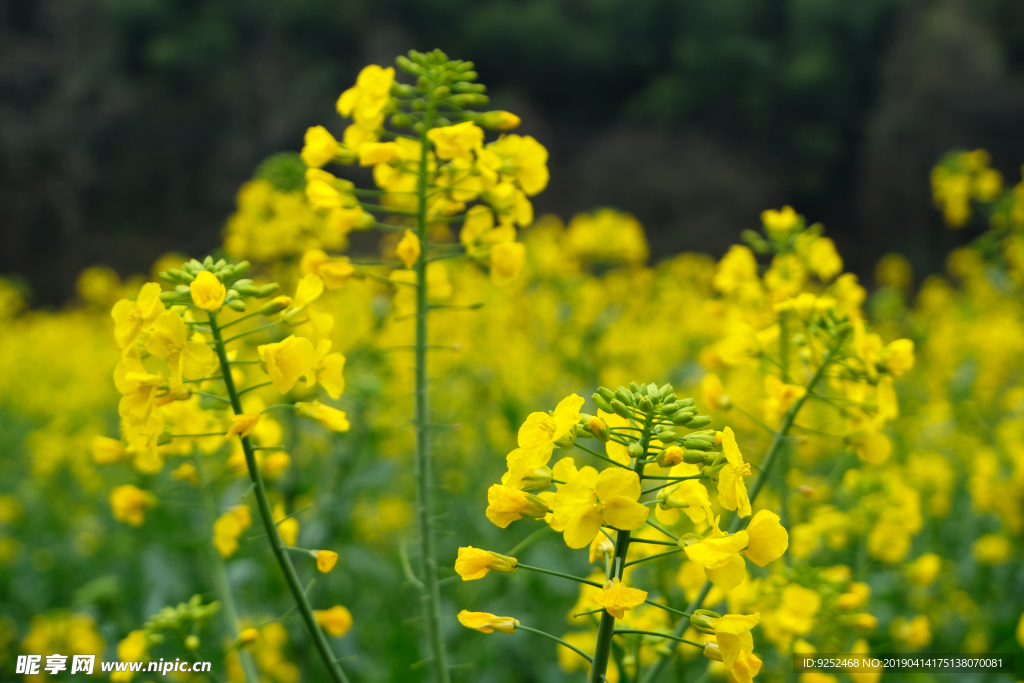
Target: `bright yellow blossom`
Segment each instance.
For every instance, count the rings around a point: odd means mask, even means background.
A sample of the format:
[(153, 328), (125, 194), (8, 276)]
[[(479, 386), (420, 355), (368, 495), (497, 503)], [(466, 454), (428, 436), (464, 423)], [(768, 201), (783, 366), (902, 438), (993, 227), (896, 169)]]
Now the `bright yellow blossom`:
[(508, 573), (516, 570), (518, 563), (517, 559), (469, 546), (459, 548), (455, 566), (456, 573), (465, 581), (480, 579), (487, 575), (491, 570)]
[(327, 610), (314, 610), (314, 616), (318, 624), (323, 628), (326, 633), (332, 637), (342, 637), (350, 630), (353, 623), (353, 619), (349, 610), (343, 606), (336, 605)]
[(501, 528), (506, 528), (511, 522), (516, 521), (525, 516), (537, 519), (542, 519), (548, 514), (548, 505), (543, 499), (508, 486), (500, 485), (492, 485), (488, 490), (488, 506), (485, 513), (488, 519)]
[(723, 590), (728, 591), (740, 584), (745, 576), (745, 565), (739, 553), (749, 546), (749, 536), (747, 531), (742, 530), (730, 535), (720, 532), (717, 517), (709, 536), (698, 542), (684, 547), (684, 551), (691, 562), (704, 568), (707, 579)]
[(329, 429), (338, 432), (346, 432), (351, 428), (345, 412), (323, 404), (315, 400), (311, 402), (295, 402), (296, 412), (298, 416), (316, 420)]
[(490, 257), (491, 279), (494, 284), (501, 286), (509, 283), (517, 277), (524, 263), (526, 254), (526, 246), (520, 242), (506, 242), (497, 244), (492, 247)]
[(224, 285), (213, 273), (204, 270), (199, 273), (190, 285), (190, 290), (193, 302), (198, 308), (211, 312), (217, 311), (223, 304), (226, 294), (226, 289)]
[(317, 353), (311, 341), (306, 338), (292, 335), (279, 342), (258, 346), (257, 350), (266, 366), (267, 372), (277, 391), (284, 394), (291, 390), (299, 378), (312, 372), (317, 362)]
[(751, 515), (751, 508), (745, 484), (743, 478), (751, 474), (750, 464), (744, 462), (733, 431), (730, 427), (725, 427), (723, 431), (722, 446), (726, 459), (726, 463), (719, 473), (718, 490), (718, 501), (725, 510), (737, 510), (739, 517), (745, 517)]
[(563, 443), (571, 437), (571, 432), (580, 420), (580, 410), (585, 400), (575, 393), (561, 400), (552, 413), (538, 412), (531, 413), (518, 431), (518, 445), (535, 468), (547, 464), (555, 447), (571, 447), (571, 442)]
[(599, 474), (589, 466), (581, 469), (579, 474), (573, 481), (563, 485), (554, 498), (552, 506), (555, 521), (564, 526), (564, 540), (570, 548), (583, 548), (589, 545), (603, 524), (622, 530), (632, 530), (642, 525), (648, 517), (649, 508), (637, 502), (641, 492), (639, 477), (635, 472), (617, 467), (610, 467)]
[(619, 578), (615, 577), (605, 585), (604, 589), (596, 596), (591, 597), (591, 601), (603, 607), (609, 614), (617, 619), (624, 619), (626, 611), (631, 610), (647, 601), (648, 592), (641, 590), (627, 587)]
[(326, 550), (317, 550), (313, 552), (316, 562), (318, 570), (323, 573), (328, 573), (333, 569), (339, 557), (337, 552)]
[(307, 166), (319, 168), (332, 161), (339, 151), (339, 145), (334, 136), (323, 127), (318, 125), (308, 128), (304, 137), (304, 146), (301, 152), (301, 157)]
[(782, 556), (789, 545), (789, 539), (787, 531), (780, 523), (780, 517), (769, 510), (761, 510), (753, 516), (746, 529), (748, 536), (748, 546), (740, 552), (755, 564), (762, 567)]
[(161, 291), (160, 285), (152, 282), (143, 285), (135, 302), (124, 299), (117, 302), (110, 313), (114, 321), (114, 332), (115, 340), (119, 348), (125, 353), (133, 349), (141, 333), (153, 324), (156, 319), (165, 309), (159, 298)]
[(456, 159), (466, 161), (472, 161), (472, 151), (483, 143), (484, 134), (483, 130), (471, 121), (465, 121), (461, 123), (429, 130), (427, 134), (428, 139), (433, 143), (438, 158), (447, 160)]
[(511, 634), (519, 624), (519, 621), (511, 617), (499, 617), (490, 613), (478, 612), (470, 612), (466, 610), (462, 610), (457, 616), (461, 624), (469, 628), (477, 630), (484, 633), (490, 633), (497, 631)]
[(259, 423), (261, 415), (258, 411), (253, 413), (236, 414), (231, 417), (232, 423), (224, 437), (229, 439), (233, 434), (242, 437), (248, 436), (253, 429)]

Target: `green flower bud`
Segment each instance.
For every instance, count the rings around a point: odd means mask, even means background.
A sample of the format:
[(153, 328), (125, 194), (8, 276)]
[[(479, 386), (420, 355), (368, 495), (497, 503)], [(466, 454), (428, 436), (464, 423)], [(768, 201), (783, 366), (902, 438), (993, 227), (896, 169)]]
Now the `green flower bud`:
[(645, 413), (653, 413), (654, 409), (653, 404), (651, 400), (648, 396), (642, 396), (639, 402), (639, 409)]
[(595, 405), (601, 410), (607, 413), (612, 413), (614, 410), (608, 400), (599, 393), (594, 393), (591, 398)]
[(396, 59), (396, 65), (401, 69), (412, 75), (420, 75), (424, 73), (422, 68), (404, 56), (398, 56)]
[(461, 107), (483, 106), (489, 103), (489, 97), (483, 94), (475, 93), (462, 93), (451, 95), (450, 102), (456, 106)]
[(432, 96), (436, 99), (443, 99), (447, 97), (451, 94), (451, 89), (447, 86), (439, 86), (432, 91)]
[(697, 416), (689, 420), (687, 424), (689, 428), (694, 429), (698, 429), (707, 425), (712, 422), (712, 418), (709, 416), (703, 415), (705, 416)]
[(597, 393), (603, 397), (606, 401), (610, 401), (616, 397), (615, 392), (605, 387), (602, 386), (598, 388)]
[(454, 92), (461, 93), (482, 93), (486, 92), (486, 86), (482, 84), (479, 84), (457, 81), (452, 84), (451, 88)]
[(713, 439), (709, 441), (709, 440), (687, 436), (682, 441), (682, 445), (684, 448), (704, 451), (710, 451), (714, 444)]
[(290, 297), (286, 296), (279, 296), (265, 303), (259, 310), (260, 313), (265, 316), (270, 316), (286, 309), (290, 306), (292, 301)]
[(631, 406), (635, 406), (635, 401), (633, 395), (624, 388), (620, 387), (620, 388), (616, 390), (615, 395), (616, 399), (626, 405)]
[(674, 432), (665, 430), (659, 433), (656, 436), (658, 440), (665, 444), (670, 444), (676, 441), (679, 437)]
[(164, 304), (171, 303), (177, 300), (181, 297), (180, 293), (176, 291), (168, 291), (159, 293), (159, 298)]
[(662, 398), (662, 404), (674, 404), (677, 398), (675, 393), (670, 392)]
[(640, 393), (640, 385), (636, 381), (632, 381), (629, 385), (629, 390), (634, 394)]
[(199, 648), (200, 642), (199, 638), (195, 634), (191, 634), (186, 637), (184, 643), (186, 648), (190, 650), (195, 650)]
[(608, 442), (610, 438), (610, 429), (605, 421), (597, 417), (591, 417), (588, 424), (589, 432), (602, 442)]
[(642, 458), (644, 455), (644, 449), (640, 444), (636, 442), (631, 442), (627, 447), (627, 455), (631, 458)]
[(244, 302), (240, 299), (234, 299), (227, 302), (226, 305), (233, 310), (237, 312), (243, 312), (246, 310), (246, 306)]
[(684, 449), (682, 461), (691, 464), (700, 464), (704, 463), (707, 453), (698, 450)]
[(629, 410), (624, 403), (617, 399), (610, 402), (613, 411), (620, 416), (626, 418), (631, 418), (631, 414)]
[(714, 630), (710, 623), (702, 616), (695, 613), (690, 617), (691, 626), (698, 631), (702, 633), (714, 635)]
[(181, 280), (170, 272), (166, 271), (165, 272), (161, 272), (156, 276), (165, 282), (172, 284), (179, 282)]
[(691, 408), (685, 408), (682, 410), (678, 411), (670, 416), (670, 420), (676, 425), (681, 426), (688, 425), (694, 417), (697, 412)]
[(550, 468), (545, 466), (534, 469), (532, 473), (522, 477), (522, 491), (529, 493), (549, 490), (552, 482), (552, 472)]
[(662, 467), (671, 467), (676, 465), (683, 461), (684, 453), (683, 449), (677, 446), (670, 446), (659, 453), (657, 459), (657, 464)]
[(269, 296), (275, 293), (280, 289), (280, 285), (277, 283), (271, 283), (266, 285), (259, 287), (257, 297), (262, 298)]
[(689, 407), (694, 405), (695, 399), (691, 398), (687, 398), (677, 402), (677, 404), (681, 404), (682, 407)]

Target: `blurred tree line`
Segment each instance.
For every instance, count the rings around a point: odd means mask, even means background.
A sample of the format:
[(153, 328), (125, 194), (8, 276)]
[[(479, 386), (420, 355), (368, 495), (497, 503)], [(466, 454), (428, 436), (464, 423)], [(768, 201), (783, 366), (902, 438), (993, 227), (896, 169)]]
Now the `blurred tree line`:
[(366, 62), (389, 63), (399, 51), (438, 47), (477, 64), (496, 104), (524, 114), (523, 131), (540, 137), (550, 150), (553, 182), (536, 207), (562, 216), (603, 203), (632, 212), (646, 225), (656, 254), (687, 248), (719, 251), (757, 221), (760, 210), (790, 202), (813, 220), (823, 220), (854, 268), (866, 273), (885, 250), (905, 250), (923, 272), (938, 269), (949, 239), (931, 210), (927, 174), (932, 163), (949, 147), (987, 147), (1009, 182), (1016, 182), (1024, 151), (1024, 3), (1015, 0), (345, 0), (4, 0), (0, 21), (0, 272), (23, 274), (41, 304), (67, 299), (79, 268), (101, 260), (123, 272), (144, 271), (156, 256), (170, 248), (196, 255), (215, 245), (238, 188), (264, 156), (283, 149), (298, 149), (306, 126), (332, 118), (334, 100)]

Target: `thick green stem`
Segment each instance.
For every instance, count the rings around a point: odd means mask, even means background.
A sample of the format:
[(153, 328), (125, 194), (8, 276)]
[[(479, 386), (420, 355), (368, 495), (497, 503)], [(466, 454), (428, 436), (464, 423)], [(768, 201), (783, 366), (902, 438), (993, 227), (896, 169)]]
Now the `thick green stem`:
[[(775, 432), (771, 443), (761, 466), (759, 475), (748, 491), (749, 501), (753, 504), (767, 480), (775, 460), (785, 442), (786, 436), (802, 406), (834, 358), (838, 347), (837, 343), (823, 358), (820, 366), (805, 386), (806, 392), (792, 404), (784, 417), (779, 429)], [(651, 666), (640, 680), (640, 683), (655, 683), (670, 658), (662, 656)], [(705, 581), (699, 593), (686, 609), (691, 613), (700, 608), (711, 589), (712, 585), (710, 581)], [(688, 619), (681, 619), (672, 634), (680, 638), (690, 624)], [(729, 533), (738, 532), (744, 520), (737, 515), (730, 524)]]
[[(265, 486), (255, 458), (255, 451), (249, 436), (244, 436), (241, 441), (259, 510), (271, 547), (282, 570), (295, 602), (312, 637), (319, 654), (335, 683), (348, 683), (348, 679), (337, 660), (325, 635), (317, 622), (286, 548), (279, 535), (267, 495)], [(240, 398), (232, 377), (223, 338), (214, 312), (209, 312), (209, 323), (214, 339), (214, 347), (218, 357), (227, 391), (235, 414), (243, 414)]]
[[(215, 585), (223, 610), (225, 630), (232, 642), (236, 642), (240, 634), (238, 626), (238, 613), (223, 559), (217, 550), (213, 548), (211, 542), (210, 553)], [(202, 499), (207, 518), (207, 526), (212, 529), (216, 519), (215, 505), (207, 486), (207, 481), (202, 461), (197, 461)], [(238, 652), (241, 666), (247, 683), (258, 683), (259, 678), (255, 663), (250, 652), (244, 648), (239, 648)]]
[[(605, 610), (599, 623), (597, 642), (589, 679), (589, 683), (601, 683), (605, 678), (614, 632), (615, 618)], [(626, 561), (630, 540), (631, 532), (627, 530), (618, 530), (615, 552), (611, 564), (608, 579), (618, 578), (621, 580)], [(646, 453), (651, 440), (653, 421), (653, 415), (647, 413), (639, 442), (642, 451)], [(645, 465), (643, 459), (637, 459), (633, 468), (642, 482)]]
[(425, 111), (423, 132), (420, 137), (421, 149), (417, 191), (417, 234), (420, 244), (420, 254), (415, 265), (416, 280), (415, 353), (415, 420), (416, 442), (415, 466), (418, 486), (417, 517), (421, 546), (421, 599), (423, 603), (427, 639), (431, 650), (436, 683), (450, 683), (448, 659), (440, 617), (440, 594), (435, 533), (432, 521), (433, 503), (432, 465), (429, 438), (428, 383), (427, 372), (428, 316), (427, 279), (426, 275), (428, 259), (427, 183), (429, 142), (426, 134), (433, 124), (436, 104), (431, 96)]

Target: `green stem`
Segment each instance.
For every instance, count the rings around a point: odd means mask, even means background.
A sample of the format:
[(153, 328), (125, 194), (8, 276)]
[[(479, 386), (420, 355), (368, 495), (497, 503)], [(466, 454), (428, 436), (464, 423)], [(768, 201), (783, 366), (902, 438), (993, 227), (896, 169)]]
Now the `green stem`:
[(628, 466), (624, 465), (609, 458), (593, 450), (583, 446), (576, 442), (574, 442), (574, 446), (598, 458), (616, 466), (628, 469)]
[[(752, 505), (766, 482), (777, 453), (781, 449), (787, 434), (802, 406), (834, 358), (841, 343), (841, 341), (822, 358), (822, 363), (805, 386), (805, 394), (795, 401), (785, 415), (779, 429), (775, 433), (760, 469), (760, 473), (748, 492), (748, 497)], [(647, 671), (639, 683), (654, 683), (662, 672), (668, 661), (668, 657), (661, 656)], [(711, 589), (712, 585), (710, 581), (705, 581), (698, 594), (686, 610), (691, 613), (700, 608)], [(689, 620), (680, 620), (674, 630), (674, 635), (680, 637), (689, 625)], [(730, 525), (729, 533), (735, 533), (742, 526), (743, 520), (737, 515)]]
[(632, 566), (644, 562), (657, 559), (678, 553), (683, 551), (680, 547), (672, 550), (648, 556), (624, 563), (624, 567)]
[(658, 632), (632, 629), (619, 629), (614, 631), (615, 635), (622, 634), (636, 634), (651, 635), (681, 642), (703, 649), (705, 645), (673, 635)]
[[(219, 552), (211, 544), (210, 551), (216, 590), (221, 602), (223, 609), (225, 627), (229, 640), (236, 643), (240, 635), (237, 610), (228, 578), (224, 561)], [(207, 527), (212, 529), (216, 519), (214, 502), (208, 488), (202, 461), (197, 459), (199, 478), (203, 504), (207, 519)], [(260, 679), (251, 653), (246, 648), (238, 648), (240, 662), (247, 683), (258, 683)]]
[(583, 657), (589, 662), (593, 662), (592, 658), (581, 650), (561, 639), (551, 634), (535, 629), (518, 624), (515, 630), (521, 630), (543, 636), (556, 642), (568, 648)]
[[(260, 514), (273, 551), (282, 570), (290, 590), (315, 644), (319, 654), (335, 683), (348, 683), (348, 679), (338, 663), (325, 634), (317, 622), (293, 564), (277, 530), (261, 473), (256, 462), (255, 453), (250, 438), (244, 436), (241, 440), (249, 472), (254, 488)], [(216, 351), (235, 415), (243, 414), (240, 398), (230, 371), (230, 367), (221, 331), (217, 324), (216, 312), (209, 312), (209, 322), (214, 338)]]
[[(598, 629), (597, 641), (589, 679), (589, 683), (600, 683), (604, 681), (614, 633), (615, 618), (605, 610), (602, 615)], [(627, 530), (619, 530), (613, 558), (610, 564), (611, 575), (608, 576), (609, 580), (622, 577), (630, 542), (631, 531)], [(642, 432), (639, 442), (641, 449), (646, 452), (650, 444), (654, 415), (646, 414)], [(642, 482), (645, 463), (641, 460), (637, 460), (633, 468)]]
[(603, 588), (603, 585), (597, 582), (568, 574), (555, 571), (518, 563), (516, 568), (550, 575), (601, 588)]
[(415, 266), (416, 279), (415, 356), (415, 420), (416, 442), (415, 468), (417, 479), (417, 520), (420, 534), (422, 597), (427, 638), (432, 654), (435, 683), (449, 683), (450, 679), (448, 659), (440, 617), (440, 594), (435, 533), (431, 518), (433, 514), (433, 499), (432, 466), (429, 438), (427, 359), (428, 334), (427, 261), (428, 244), (427, 195), (429, 141), (426, 134), (432, 126), (437, 102), (430, 96), (425, 110), (423, 131), (420, 136), (421, 152), (418, 172), (416, 221), (417, 234), (421, 247)]

